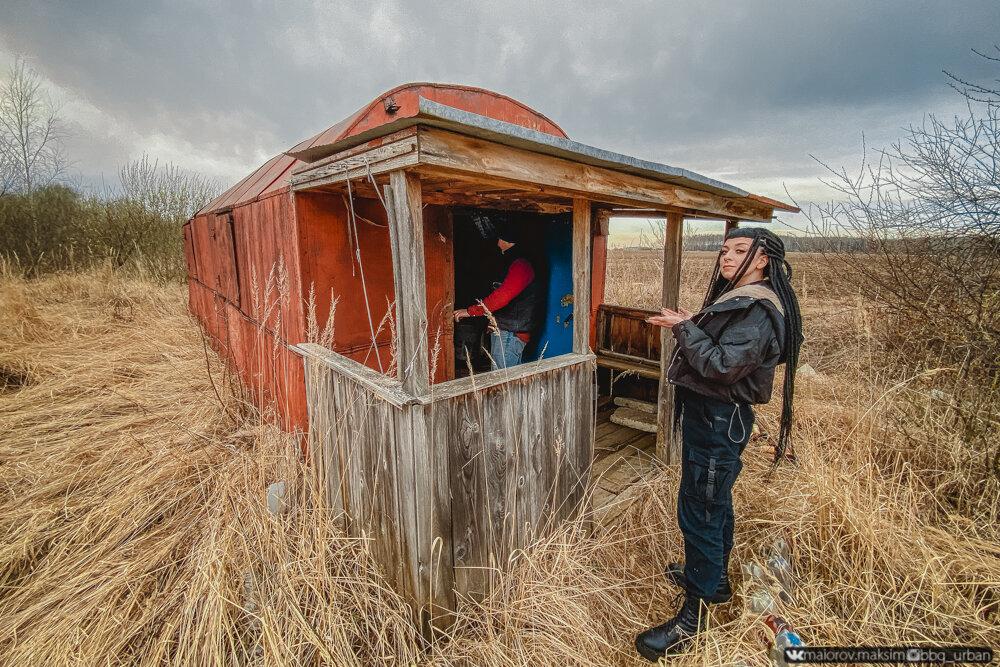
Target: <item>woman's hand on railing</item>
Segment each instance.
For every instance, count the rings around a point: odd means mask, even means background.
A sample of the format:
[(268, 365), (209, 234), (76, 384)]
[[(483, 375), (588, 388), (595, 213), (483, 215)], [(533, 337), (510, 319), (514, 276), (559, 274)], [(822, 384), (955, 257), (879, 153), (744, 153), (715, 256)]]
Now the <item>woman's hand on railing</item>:
[(661, 314), (652, 316), (646, 319), (645, 322), (658, 326), (670, 328), (682, 321), (690, 319), (694, 314), (687, 310), (682, 308), (675, 310), (665, 308), (661, 310)]

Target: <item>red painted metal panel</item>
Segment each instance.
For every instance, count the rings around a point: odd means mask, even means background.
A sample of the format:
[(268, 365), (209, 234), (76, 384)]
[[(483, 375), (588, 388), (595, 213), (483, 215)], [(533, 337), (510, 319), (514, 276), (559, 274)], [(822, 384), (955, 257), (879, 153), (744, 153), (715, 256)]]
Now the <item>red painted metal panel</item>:
[(193, 232), (190, 221), (183, 226), (183, 237), (185, 261), (188, 276), (198, 277), (197, 265), (195, 257), (193, 242)]
[[(568, 137), (557, 125), (543, 115), (509, 97), (484, 89), (465, 86), (429, 83), (413, 83), (400, 86), (381, 95), (368, 105), (351, 116), (352, 122), (343, 121), (292, 148), (289, 153), (332, 143), (393, 121), (418, 115), (418, 97), (423, 97), (452, 107), (530, 128), (542, 132), (564, 138)], [(391, 97), (395, 110), (390, 115), (384, 102)]]
[(302, 361), (286, 347), (305, 339), (302, 311), (297, 240), (289, 193), (283, 192), (235, 209), (230, 214), (197, 216), (187, 226), (195, 263), (203, 269), (199, 276), (189, 275), (190, 309), (202, 323), (216, 350), (244, 383), (255, 403), (263, 410), (273, 411), (278, 422), (287, 430), (306, 429), (306, 412)]
[(245, 296), (241, 310), (247, 316), (263, 325), (289, 344), (303, 342), (305, 337), (297, 242), (290, 195), (283, 193), (234, 209), (233, 214), (240, 268), (240, 289)]
[[(355, 199), (357, 238), (363, 265), (358, 264), (353, 254), (351, 232), (343, 197), (319, 193), (299, 193), (296, 197), (303, 294), (313, 289), (316, 296), (316, 319), (321, 325), (327, 321), (332, 300), (336, 300), (333, 349), (377, 370), (388, 368), (390, 361), (387, 353), (391, 341), (387, 317), (393, 315), (394, 291), (391, 250), (385, 212), (380, 202), (366, 199)], [(447, 380), (453, 351), (450, 344), (452, 332), (452, 242), (447, 209), (428, 205), (424, 210), (425, 273), (429, 277), (427, 289), (428, 327), (431, 347), (440, 329), (442, 344), (438, 361), (431, 360), (436, 382)], [(375, 332), (376, 347), (372, 347), (372, 328)]]
[(202, 323), (214, 349), (226, 363), (231, 372), (236, 373), (246, 388), (252, 401), (269, 417), (275, 419), (282, 428), (289, 431), (305, 431), (307, 427), (304, 375), (301, 359), (281, 344), (266, 330), (248, 318), (232, 304), (196, 280), (190, 280), (189, 287), (191, 309)]

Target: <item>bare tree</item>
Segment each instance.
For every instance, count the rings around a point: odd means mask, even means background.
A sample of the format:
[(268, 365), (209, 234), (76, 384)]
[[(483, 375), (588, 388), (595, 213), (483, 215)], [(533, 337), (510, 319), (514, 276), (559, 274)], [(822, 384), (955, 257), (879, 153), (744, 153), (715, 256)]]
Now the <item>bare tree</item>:
[(13, 159), (14, 152), (10, 146), (6, 133), (0, 133), (0, 198), (13, 188), (15, 177), (15, 163)]
[(120, 168), (121, 192), (119, 196), (105, 198), (106, 218), (101, 235), (115, 264), (121, 266), (140, 256), (150, 259), (154, 256), (160, 256), (160, 263), (181, 257), (181, 226), (202, 207), (218, 194), (221, 188), (218, 182), (201, 174), (187, 171), (169, 163), (163, 164), (144, 155)]
[(40, 76), (19, 57), (10, 71), (9, 78), (0, 88), (0, 180), (0, 194), (10, 191), (28, 193), (56, 182), (65, 174), (67, 164), (62, 148), (62, 129), (57, 107), (44, 89)]
[(161, 165), (158, 160), (151, 161), (147, 154), (120, 167), (119, 174), (124, 198), (139, 204), (146, 210), (160, 218), (181, 225), (218, 194), (220, 187), (216, 180), (195, 172), (185, 170), (171, 163)]
[[(861, 168), (855, 175), (826, 166), (831, 176), (823, 181), (842, 195), (839, 200), (819, 207), (810, 216), (815, 231), (835, 229), (863, 240), (871, 252), (860, 254), (832, 253), (855, 284), (888, 315), (911, 359), (916, 346), (930, 351), (936, 358), (993, 377), (998, 369), (996, 350), (1000, 348), (1000, 185), (1000, 95), (997, 90), (951, 76), (953, 87), (965, 96), (967, 113), (947, 120), (932, 115), (908, 129), (903, 139), (884, 150), (865, 151)], [(978, 54), (998, 64), (999, 58)]]
[[(972, 82), (944, 70), (944, 72), (951, 79), (950, 86), (971, 101), (980, 102), (990, 104), (1000, 104), (1000, 79), (995, 79), (993, 84), (988, 85)], [(973, 53), (988, 61), (995, 63), (1000, 63), (1000, 45), (993, 44), (994, 55), (988, 54), (972, 48)]]

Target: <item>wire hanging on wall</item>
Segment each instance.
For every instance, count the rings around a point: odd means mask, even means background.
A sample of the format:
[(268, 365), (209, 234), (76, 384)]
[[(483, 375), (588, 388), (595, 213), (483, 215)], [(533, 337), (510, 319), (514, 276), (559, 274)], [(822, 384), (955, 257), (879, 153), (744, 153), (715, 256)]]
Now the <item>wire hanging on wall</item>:
[[(349, 236), (353, 238), (353, 252), (356, 259), (361, 280), (362, 289), (371, 339), (372, 350), (374, 349), (380, 372), (385, 372), (378, 347), (377, 339), (370, 306), (359, 239), (357, 234), (356, 219), (351, 182), (348, 178), (347, 183), (348, 188)], [(354, 275), (354, 265), (352, 261), (352, 275)]]

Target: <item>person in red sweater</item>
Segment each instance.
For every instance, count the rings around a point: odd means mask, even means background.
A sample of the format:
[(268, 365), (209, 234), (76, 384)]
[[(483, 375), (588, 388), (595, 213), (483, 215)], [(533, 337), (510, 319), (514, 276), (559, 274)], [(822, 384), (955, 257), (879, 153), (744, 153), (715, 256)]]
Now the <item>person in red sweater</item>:
[(520, 365), (525, 347), (530, 342), (532, 330), (537, 326), (539, 298), (539, 290), (535, 268), (530, 259), (517, 247), (519, 235), (517, 227), (508, 225), (497, 233), (497, 245), (502, 255), (502, 279), (494, 284), (494, 290), (472, 306), (454, 311), (454, 318), (456, 322), (465, 318), (491, 315), (496, 325), (490, 329), (490, 353), (493, 370)]

